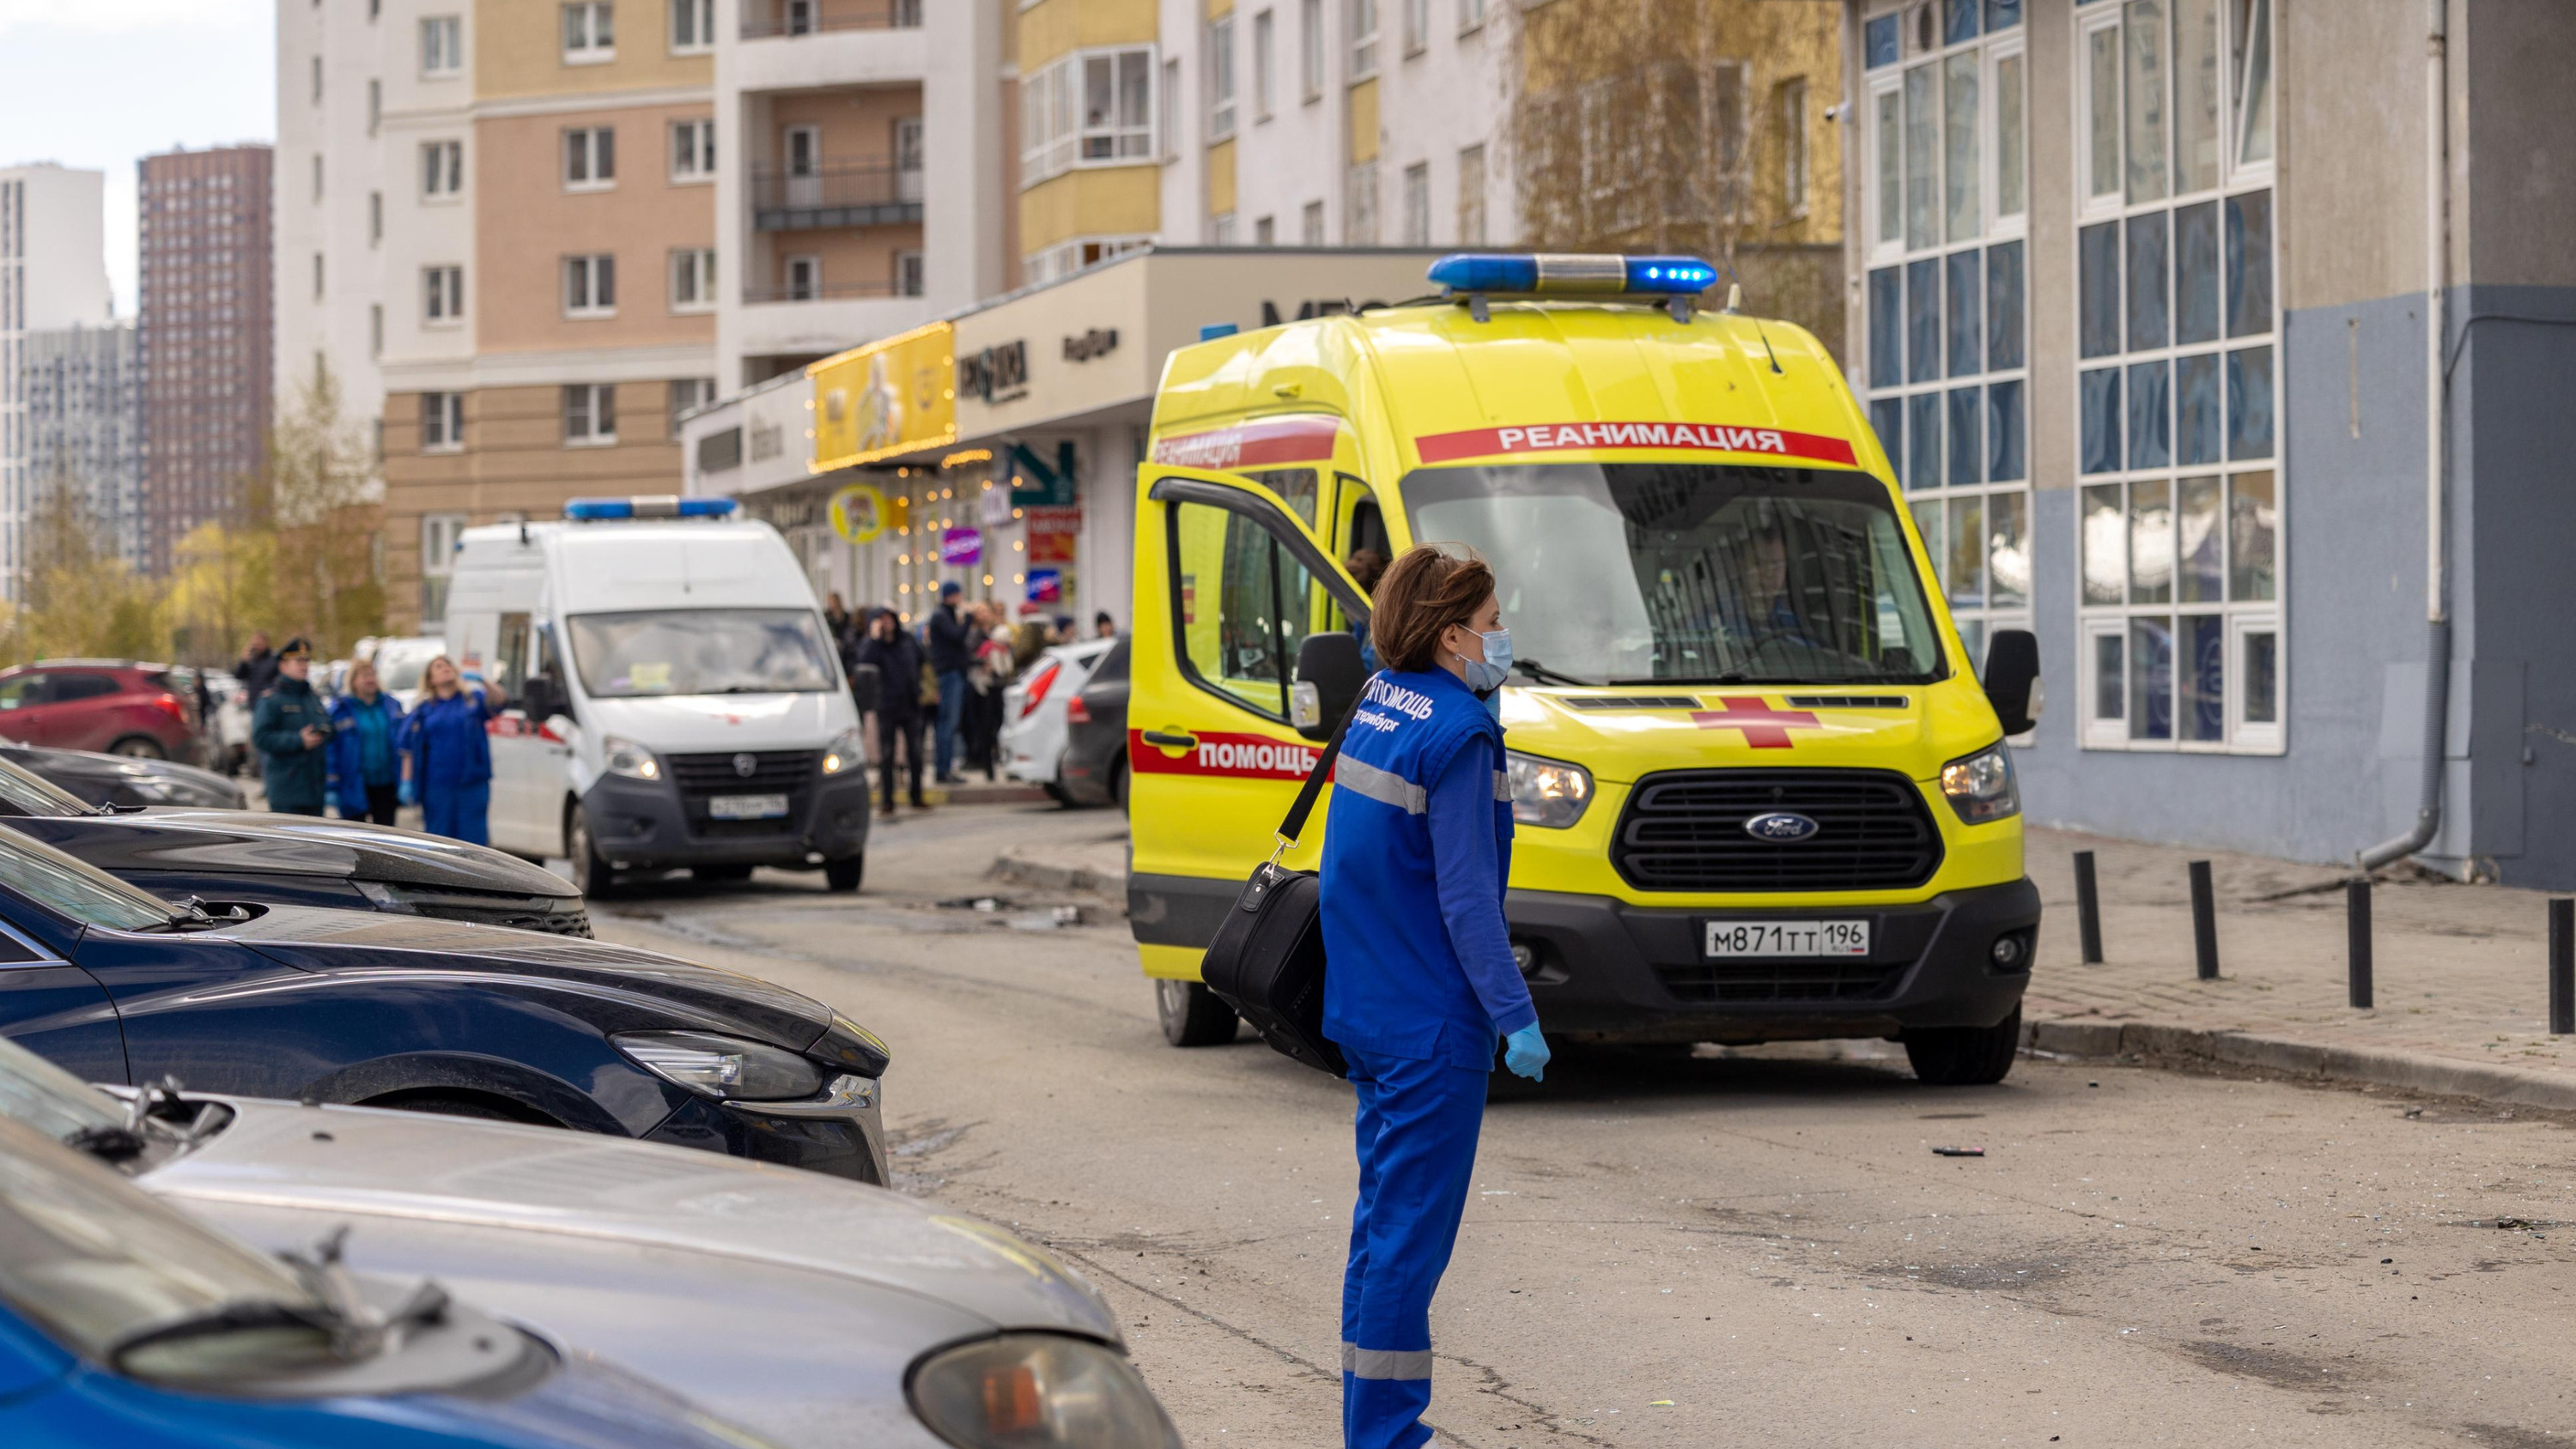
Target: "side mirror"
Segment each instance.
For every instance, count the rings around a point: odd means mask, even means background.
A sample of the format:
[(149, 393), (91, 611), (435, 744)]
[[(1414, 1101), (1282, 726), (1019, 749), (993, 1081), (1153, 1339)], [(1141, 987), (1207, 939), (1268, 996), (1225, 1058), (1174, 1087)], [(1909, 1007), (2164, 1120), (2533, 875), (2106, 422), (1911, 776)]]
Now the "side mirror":
[(881, 669), (873, 664), (859, 664), (849, 670), (850, 688), (857, 708), (862, 714), (879, 710), (883, 689)]
[(532, 675), (523, 682), (517, 703), (531, 721), (542, 723), (557, 714), (566, 713), (567, 709), (563, 694), (556, 681), (542, 674)]
[(1339, 630), (1309, 635), (1300, 646), (1292, 699), (1294, 728), (1306, 739), (1320, 741), (1329, 738), (1335, 726), (1356, 703), (1368, 675), (1357, 639)]
[(1983, 674), (1984, 688), (2007, 736), (2025, 733), (2035, 725), (2043, 706), (2038, 645), (2033, 632), (2020, 629), (1999, 629), (1990, 636)]

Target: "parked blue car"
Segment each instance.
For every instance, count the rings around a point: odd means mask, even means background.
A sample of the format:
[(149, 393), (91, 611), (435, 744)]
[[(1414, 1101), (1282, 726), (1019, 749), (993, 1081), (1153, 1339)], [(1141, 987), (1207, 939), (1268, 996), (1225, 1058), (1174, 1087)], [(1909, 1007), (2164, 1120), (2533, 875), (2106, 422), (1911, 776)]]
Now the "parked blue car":
[(285, 1263), (203, 1226), (78, 1153), (17, 1122), (0, 1120), (0, 1442), (19, 1449), (344, 1449), (741, 1449), (762, 1441), (608, 1364), (569, 1353), (452, 1299), (433, 1282), (357, 1278), (338, 1265), (335, 1246)]
[(0, 1031), (90, 1081), (141, 1084), (173, 1074), (189, 1088), (221, 1094), (362, 1104), (512, 1120), (660, 1141), (883, 1183), (887, 1166), (877, 1086), (889, 1056), (877, 1038), (814, 1000), (763, 981), (632, 948), (434, 918), (256, 903), (174, 906), (47, 844), (0, 827)]

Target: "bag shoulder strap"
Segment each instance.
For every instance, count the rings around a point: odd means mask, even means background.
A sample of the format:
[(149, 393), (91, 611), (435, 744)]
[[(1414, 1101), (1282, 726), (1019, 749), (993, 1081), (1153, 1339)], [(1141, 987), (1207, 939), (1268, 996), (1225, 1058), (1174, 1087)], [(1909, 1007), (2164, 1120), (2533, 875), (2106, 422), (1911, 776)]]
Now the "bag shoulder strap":
[(1278, 830), (1279, 850), (1274, 853), (1273, 859), (1296, 844), (1325, 783), (1331, 774), (1347, 728), (1365, 696), (1364, 688), (1337, 723), (1314, 767), (1304, 781), (1296, 798)]

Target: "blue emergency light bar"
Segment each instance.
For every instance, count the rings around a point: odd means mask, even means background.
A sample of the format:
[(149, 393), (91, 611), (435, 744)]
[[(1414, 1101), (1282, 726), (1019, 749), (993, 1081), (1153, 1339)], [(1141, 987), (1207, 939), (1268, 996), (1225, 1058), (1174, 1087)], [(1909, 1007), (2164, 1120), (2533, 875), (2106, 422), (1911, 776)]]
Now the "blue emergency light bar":
[(626, 498), (583, 498), (569, 501), (564, 508), (564, 518), (573, 521), (615, 521), (645, 519), (721, 518), (733, 514), (738, 506), (737, 500), (729, 498), (685, 498), (674, 495), (638, 495)]
[(1549, 295), (1560, 294), (1687, 296), (1703, 292), (1717, 282), (1717, 268), (1699, 258), (1669, 255), (1461, 253), (1440, 258), (1428, 268), (1428, 279), (1455, 294)]

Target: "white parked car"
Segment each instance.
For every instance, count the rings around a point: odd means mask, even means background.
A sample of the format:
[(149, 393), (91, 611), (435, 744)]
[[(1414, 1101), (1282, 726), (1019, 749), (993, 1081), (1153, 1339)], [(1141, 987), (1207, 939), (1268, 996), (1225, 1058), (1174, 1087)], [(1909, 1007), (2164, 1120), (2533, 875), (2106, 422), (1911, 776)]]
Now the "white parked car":
[(1060, 782), (1060, 765), (1067, 741), (1066, 703), (1083, 687), (1098, 664), (1116, 643), (1116, 639), (1096, 639), (1046, 648), (1004, 692), (1003, 724), (999, 738), (1006, 772), (1013, 778), (1041, 785), (1057, 800), (1068, 803)]
[(371, 658), (378, 672), (380, 687), (399, 701), (407, 711), (417, 705), (422, 671), (430, 660), (448, 651), (444, 637), (412, 636), (383, 638), (375, 641)]

